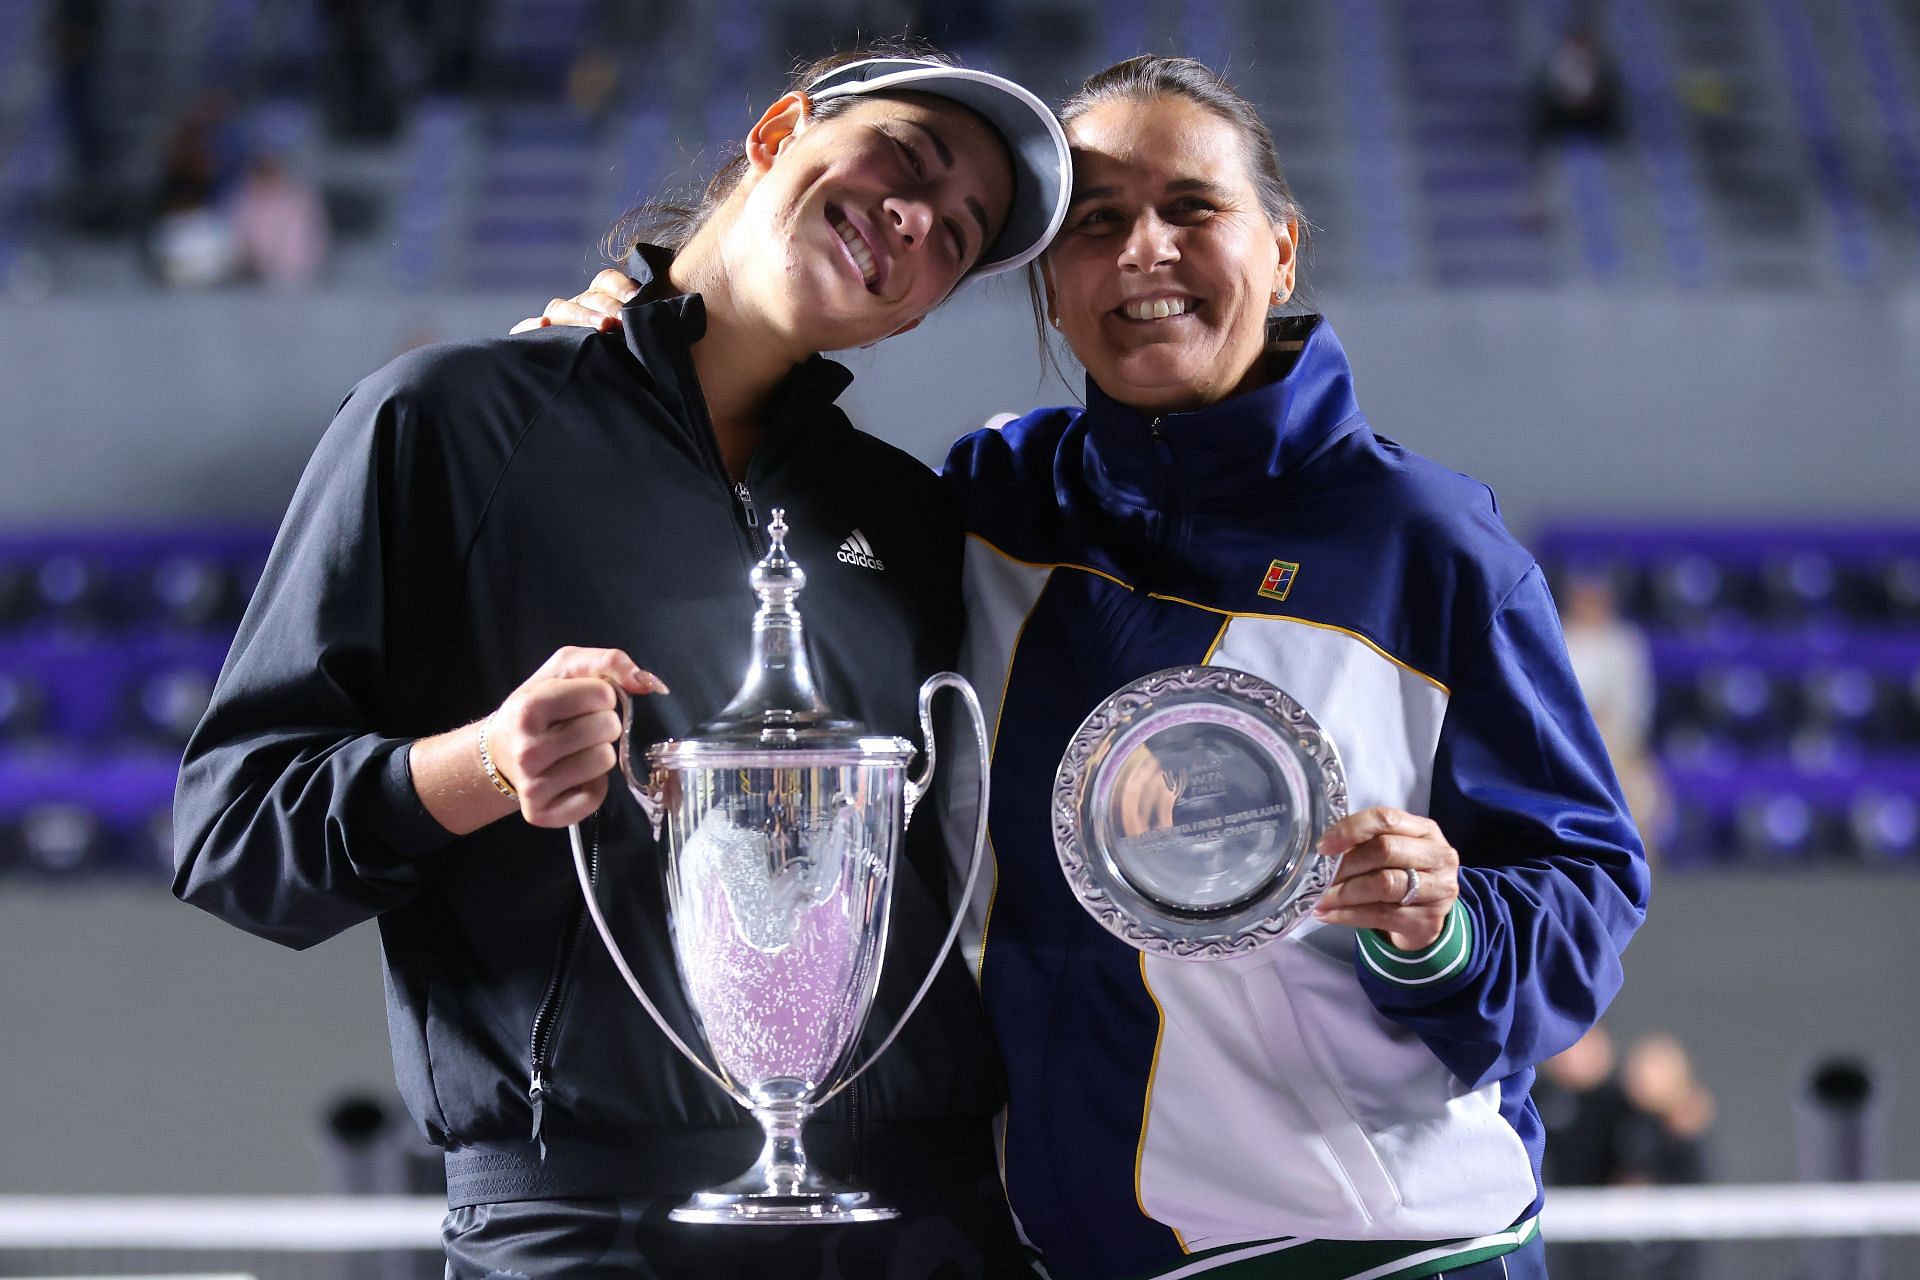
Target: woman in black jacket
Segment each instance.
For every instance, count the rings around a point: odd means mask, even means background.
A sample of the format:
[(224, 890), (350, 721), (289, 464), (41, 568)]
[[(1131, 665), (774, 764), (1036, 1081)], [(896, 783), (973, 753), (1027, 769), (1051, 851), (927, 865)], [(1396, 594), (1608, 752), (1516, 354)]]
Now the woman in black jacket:
[[(586, 929), (561, 827), (585, 820), (595, 845), (651, 854), (644, 823), (624, 796), (602, 807), (618, 729), (612, 684), (635, 695), (636, 743), (682, 735), (725, 705), (746, 666), (752, 600), (745, 573), (764, 551), (760, 513), (788, 509), (826, 698), (879, 733), (913, 736), (917, 682), (954, 656), (959, 538), (930, 473), (903, 453), (854, 430), (833, 403), (849, 376), (817, 352), (864, 345), (909, 328), (967, 277), (1024, 265), (1058, 225), (1069, 177), (1065, 144), (1050, 112), (1018, 85), (928, 60), (876, 58), (815, 67), (764, 113), (703, 204), (637, 254), (644, 283), (616, 335), (561, 329), (408, 353), (354, 388), (309, 464), (183, 769), (176, 803), (177, 895), (263, 937), (303, 948), (370, 917), (381, 925), (396, 1073), (410, 1111), (447, 1156), (449, 1274), (862, 1275), (1007, 1274), (1022, 1267), (994, 1168), (989, 1122), (1002, 1103), (997, 1063), (971, 981), (952, 963), (897, 1045), (826, 1114), (839, 1122), (809, 1142), (819, 1158), (887, 1196), (904, 1211), (891, 1226), (741, 1232), (666, 1224), (668, 1208), (748, 1163), (758, 1140), (740, 1110), (674, 1054), (633, 1003)], [(873, 1022), (884, 1034), (943, 935), (945, 863), (935, 823), (915, 824), (896, 892), (897, 927)], [(655, 993), (676, 992), (657, 875), (639, 872), (605, 903)], [(872, 555), (842, 562), (834, 550), (853, 534)]]

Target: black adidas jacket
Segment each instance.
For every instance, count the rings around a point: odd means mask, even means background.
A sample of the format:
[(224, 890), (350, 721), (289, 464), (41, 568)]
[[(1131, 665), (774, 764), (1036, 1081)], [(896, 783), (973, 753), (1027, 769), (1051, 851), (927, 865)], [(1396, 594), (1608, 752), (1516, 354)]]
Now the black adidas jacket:
[[(188, 746), (176, 801), (176, 895), (258, 935), (301, 949), (369, 918), (380, 922), (396, 1076), (411, 1113), (447, 1155), (451, 1204), (580, 1195), (676, 1195), (740, 1172), (758, 1145), (746, 1114), (677, 1055), (626, 990), (584, 915), (564, 831), (534, 829), (513, 815), (466, 838), (451, 837), (420, 806), (407, 769), (407, 742), (484, 716), (561, 645), (621, 647), (673, 690), (635, 700), (635, 745), (686, 733), (729, 701), (747, 667), (753, 599), (746, 574), (766, 548), (761, 525), (773, 506), (787, 509), (790, 551), (809, 574), (801, 604), (823, 693), (840, 713), (917, 742), (917, 684), (954, 661), (961, 538), (932, 473), (907, 455), (854, 429), (833, 403), (850, 375), (819, 357), (792, 372), (742, 486), (725, 475), (688, 353), (705, 329), (701, 300), (656, 287), (628, 306), (621, 335), (564, 328), (410, 352), (358, 385), (343, 404), (302, 479), (204, 720)], [(900, 1041), (810, 1132), (809, 1145), (827, 1167), (884, 1184), (893, 1171), (992, 1159), (987, 1120), (1002, 1104), (1000, 1072), (976, 993), (956, 954)], [(668, 944), (656, 850), (636, 805), (617, 782), (591, 827), (601, 899), (629, 957), (682, 1035), (697, 1045)], [(886, 967), (865, 1040), (870, 1049), (903, 1009), (946, 928), (948, 869), (937, 814), (923, 811), (909, 831)]]

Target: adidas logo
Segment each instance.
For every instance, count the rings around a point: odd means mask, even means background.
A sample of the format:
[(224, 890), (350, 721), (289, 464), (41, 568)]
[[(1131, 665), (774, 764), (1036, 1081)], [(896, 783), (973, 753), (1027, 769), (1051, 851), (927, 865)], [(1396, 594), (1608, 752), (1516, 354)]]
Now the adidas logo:
[(855, 529), (840, 545), (836, 557), (842, 562), (876, 570), (885, 570), (884, 562), (877, 557), (865, 537), (859, 530)]

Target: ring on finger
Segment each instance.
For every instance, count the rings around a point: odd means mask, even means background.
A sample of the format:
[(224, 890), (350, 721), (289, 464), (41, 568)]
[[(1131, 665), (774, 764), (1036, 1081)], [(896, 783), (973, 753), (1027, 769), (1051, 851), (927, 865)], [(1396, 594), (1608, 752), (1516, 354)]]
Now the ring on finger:
[(1412, 905), (1416, 900), (1419, 892), (1421, 880), (1417, 869), (1410, 867), (1405, 869), (1407, 877), (1407, 886), (1397, 905), (1402, 907)]

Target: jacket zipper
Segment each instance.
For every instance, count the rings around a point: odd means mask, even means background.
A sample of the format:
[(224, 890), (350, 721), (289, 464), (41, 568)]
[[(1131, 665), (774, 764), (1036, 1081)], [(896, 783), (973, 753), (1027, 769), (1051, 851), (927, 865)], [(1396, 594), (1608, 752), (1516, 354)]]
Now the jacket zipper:
[(719, 450), (716, 431), (691, 359), (683, 352), (675, 354), (675, 362), (682, 385), (694, 391), (687, 399), (700, 429), (695, 432), (702, 451), (714, 474), (728, 487), (742, 514), (747, 541), (752, 552), (751, 561), (757, 561), (765, 555), (766, 548), (760, 534), (757, 511), (745, 481), (733, 481)]
[[(1148, 532), (1152, 549), (1150, 561), (1137, 569), (1136, 594), (1142, 598), (1151, 595), (1164, 584), (1160, 571), (1163, 558), (1175, 537), (1177, 497), (1170, 482), (1168, 493), (1157, 509), (1148, 515)], [(1155, 454), (1163, 467), (1171, 467), (1172, 453), (1164, 416), (1153, 416), (1148, 423), (1148, 430)], [(1116, 618), (1108, 620), (1113, 625), (1103, 636), (1103, 641), (1111, 637), (1120, 620)]]
[[(576, 901), (563, 932), (548, 985), (535, 1015), (530, 1035), (530, 1081), (528, 1094), (533, 1116), (530, 1139), (537, 1147), (542, 1161), (547, 1153), (543, 1133), (545, 1104), (551, 1091), (551, 1059), (560, 1011), (564, 1003), (572, 958), (578, 947), (585, 925), (585, 903)], [(597, 883), (598, 844), (598, 821), (589, 817), (588, 878), (590, 883)]]
[(733, 484), (733, 491), (743, 513), (749, 538), (754, 546), (757, 558), (764, 555), (766, 550), (758, 533), (759, 525), (757, 511), (749, 489), (744, 481), (738, 481)]

